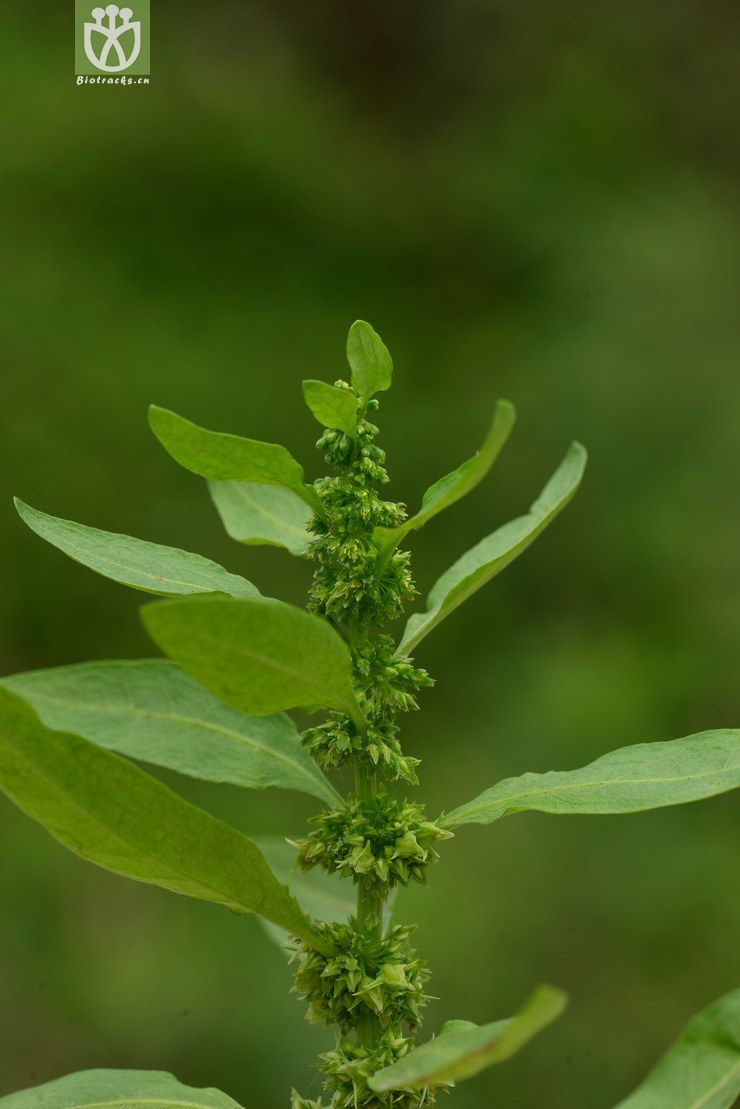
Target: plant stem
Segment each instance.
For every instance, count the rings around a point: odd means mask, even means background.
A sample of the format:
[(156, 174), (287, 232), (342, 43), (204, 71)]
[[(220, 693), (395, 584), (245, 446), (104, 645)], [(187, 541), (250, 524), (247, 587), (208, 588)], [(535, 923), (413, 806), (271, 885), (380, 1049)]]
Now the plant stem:
[[(357, 926), (359, 931), (378, 940), (381, 939), (384, 902), (382, 895), (376, 892), (374, 879), (367, 880), (360, 877), (357, 889)], [(376, 775), (363, 766), (356, 766), (355, 776), (357, 796), (366, 801), (374, 799), (377, 794), (377, 786)], [(361, 1017), (356, 1030), (358, 1043), (371, 1047), (378, 1039), (379, 1025), (376, 1017), (367, 1010)]]

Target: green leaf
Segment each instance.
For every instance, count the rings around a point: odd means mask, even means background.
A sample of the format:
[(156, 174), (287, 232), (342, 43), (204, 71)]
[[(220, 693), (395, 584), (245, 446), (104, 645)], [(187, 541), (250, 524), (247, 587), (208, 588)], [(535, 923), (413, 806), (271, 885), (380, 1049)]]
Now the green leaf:
[(321, 920), (344, 922), (357, 912), (356, 892), (354, 886), (317, 868), (306, 873), (294, 868), (297, 854), (296, 850), (284, 837), (270, 836), (259, 836), (255, 841), (278, 880), (285, 883), (303, 910), (313, 918)]
[(176, 665), (161, 659), (136, 661), (103, 661), (31, 672), (4, 679), (1, 684), (30, 703), (44, 724), (51, 729), (71, 732), (118, 753), (198, 778), (259, 789), (270, 786), (303, 791), (333, 806), (339, 796), (302, 748), (299, 735), (291, 719), (284, 715), (254, 717), (244, 715), (220, 702)]
[(240, 481), (280, 486), (291, 489), (317, 513), (323, 514), (322, 504), (314, 487), (304, 483), (304, 470), (283, 446), (204, 429), (168, 410), (152, 405), (149, 410), (149, 422), (152, 430), (166, 450), (180, 465), (194, 473), (215, 481)]
[(534, 811), (558, 814), (614, 814), (635, 812), (695, 801), (740, 787), (740, 730), (715, 730), (671, 741), (634, 745), (606, 754), (580, 770), (562, 772), (532, 773), (502, 781), (473, 800), (446, 815), (441, 822), (448, 828), (470, 823), (488, 824), (515, 812)]
[(346, 352), (349, 365), (352, 371), (352, 385), (359, 394), (364, 405), (376, 392), (388, 390), (391, 386), (393, 366), (391, 356), (379, 336), (368, 323), (358, 320), (351, 327), (348, 334)]
[(276, 881), (258, 848), (246, 836), (189, 803), (130, 762), (75, 735), (49, 730), (25, 701), (0, 686), (0, 787), (21, 810), (44, 826), (57, 839), (77, 855), (121, 875), (199, 899), (223, 904), (237, 914), (258, 913), (323, 951), (326, 945), (286, 888)]
[(237, 1102), (218, 1090), (211, 1088), (194, 1088), (178, 1082), (171, 1074), (157, 1071), (105, 1070), (100, 1069), (78, 1072), (36, 1087), (0, 1097), (0, 1106), (4, 1109), (151, 1109), (241, 1109)]
[(527, 515), (516, 518), (495, 531), (466, 553), (437, 580), (428, 597), (426, 612), (412, 615), (408, 621), (397, 654), (408, 655), (430, 631), (469, 597), (500, 572), (528, 547), (571, 500), (581, 480), (587, 456), (584, 447), (573, 442), (560, 466), (531, 507)]
[(537, 989), (513, 1018), (478, 1027), (464, 1021), (452, 1021), (447, 1023), (438, 1037), (412, 1050), (398, 1062), (377, 1072), (367, 1082), (374, 1091), (408, 1090), (449, 1085), (474, 1075), (491, 1065), (508, 1059), (519, 1050), (535, 1035), (559, 1016), (566, 1004), (566, 994), (552, 987), (542, 986)]
[(284, 547), (294, 556), (305, 557), (313, 538), (306, 528), (314, 513), (292, 490), (270, 485), (233, 481), (210, 481), (208, 485), (212, 499), (228, 534), (237, 541), (246, 544), (264, 544)]
[(346, 643), (328, 622), (301, 609), (275, 600), (234, 600), (223, 595), (153, 603), (142, 607), (142, 617), (147, 631), (163, 652), (223, 701), (242, 712), (266, 715), (296, 706), (311, 712), (321, 708), (335, 708), (351, 716), (360, 727), (364, 721), (354, 696), (351, 658)]
[(357, 421), (358, 399), (349, 389), (330, 385), (318, 380), (306, 380), (302, 382), (305, 401), (312, 414), (323, 427), (341, 430), (348, 436), (357, 436)]
[(105, 577), (142, 591), (167, 596), (219, 591), (238, 597), (260, 597), (257, 588), (244, 578), (230, 573), (216, 563), (196, 554), (97, 529), (48, 515), (25, 504), (16, 497), (15, 506), (20, 516), (33, 532), (75, 560)]
[(488, 433), (478, 453), (429, 487), (424, 494), (419, 512), (396, 528), (375, 528), (374, 538), (382, 552), (396, 546), (410, 530), (419, 530), (426, 522), (470, 492), (486, 476), (507, 440), (515, 421), (515, 410), (509, 401), (501, 400), (496, 405)]
[[(311, 917), (318, 920), (345, 922), (358, 911), (355, 888), (350, 884), (317, 868), (306, 873), (294, 868), (297, 851), (285, 837), (269, 836), (257, 836), (254, 841), (260, 849), (278, 880), (285, 883), (304, 911)], [(383, 914), (383, 927), (386, 931), (391, 922), (398, 889), (394, 888), (385, 902)], [(285, 931), (263, 920), (262, 924), (269, 937), (282, 948), (285, 943)]]
[(630, 1097), (620, 1102), (616, 1109), (730, 1109), (740, 1095), (740, 989), (736, 989), (713, 1003), (693, 1018), (678, 1039)]

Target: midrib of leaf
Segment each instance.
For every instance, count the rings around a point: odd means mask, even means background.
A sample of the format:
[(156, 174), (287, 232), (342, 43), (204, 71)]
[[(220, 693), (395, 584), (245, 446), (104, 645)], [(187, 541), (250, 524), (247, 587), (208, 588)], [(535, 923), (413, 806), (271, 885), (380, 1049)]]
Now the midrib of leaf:
[[(123, 716), (130, 715), (134, 717), (174, 722), (206, 729), (222, 735), (235, 742), (250, 746), (289, 766), (313, 783), (320, 782), (320, 778), (314, 777), (306, 767), (299, 762), (292, 760), (282, 752), (274, 750), (254, 739), (222, 726), (176, 714), (128, 707), (101, 705), (96, 707), (94, 711)], [(87, 703), (51, 696), (47, 694), (34, 692), (34, 700), (44, 701), (73, 708), (90, 709)], [(334, 801), (341, 798), (337, 791), (327, 782), (327, 795)]]
[(274, 523), (283, 530), (294, 533), (298, 537), (305, 539), (307, 532), (292, 524), (287, 524), (280, 518), (269, 512), (255, 501), (251, 500), (249, 496), (242, 488), (237, 490), (238, 496), (242, 497), (246, 502), (257, 514)]
[[(357, 711), (350, 701), (340, 697), (327, 685), (309, 680), (305, 674), (277, 661), (274, 657), (255, 652), (232, 643), (229, 649), (242, 657), (269, 667), (322, 694), (329, 692), (348, 710), (348, 715), (357, 722)], [(205, 632), (200, 634), (199, 639), (204, 644), (210, 643), (215, 646), (222, 647), (224, 641)]]
[[(26, 758), (14, 747), (17, 755), (31, 768), (32, 772), (45, 782), (73, 808), (90, 820), (123, 845), (136, 851), (145, 859), (159, 867), (163, 866), (161, 860), (129, 841), (122, 835), (86, 809), (65, 791), (51, 778)], [(223, 892), (199, 879), (196, 881), (185, 872), (173, 866), (168, 862), (165, 867), (173, 876), (178, 877), (192, 883), (201, 889), (218, 895), (218, 903), (222, 904), (230, 904), (241, 911), (254, 912), (256, 911), (238, 901), (231, 899), (226, 903), (223, 899)], [(267, 914), (261, 912), (257, 915), (263, 915), (268, 919)], [(272, 922), (284, 928), (278, 921)]]
[(137, 1106), (157, 1106), (172, 1107), (172, 1109), (213, 1109), (213, 1106), (189, 1101), (185, 1102), (168, 1098), (164, 1099), (158, 1098), (153, 1099), (137, 1097), (123, 1100), (99, 1102), (101, 1101), (80, 1103), (73, 1109), (116, 1109), (120, 1107), (124, 1109), (133, 1105)]
[(591, 780), (548, 787), (540, 789), (517, 793), (501, 798), (495, 798), (474, 808), (467, 805), (458, 807), (466, 809), (466, 816), (480, 811), (493, 804), (505, 804), (510, 801), (523, 800), (541, 796), (546, 796), (571, 790), (595, 786), (611, 786), (645, 784), (657, 784), (697, 780), (702, 778), (711, 777), (740, 768), (740, 762), (737, 766), (727, 763), (721, 769), (694, 773), (689, 775), (653, 778), (633, 778), (597, 780)]
[[(124, 562), (120, 562), (101, 554), (95, 552), (93, 557), (98, 561), (109, 566), (122, 570), (134, 573), (142, 577), (149, 579), (154, 582), (158, 582), (175, 585), (194, 586), (201, 589), (195, 582), (170, 578), (162, 575), (153, 574), (145, 570)], [(224, 569), (224, 573), (230, 573)], [(80, 561), (76, 557), (75, 560)]]
[(693, 1103), (690, 1109), (700, 1109), (708, 1103), (710, 1098), (719, 1092), (733, 1080), (736, 1075), (740, 1073), (740, 1062), (738, 1062), (726, 1076), (722, 1079), (702, 1097)]

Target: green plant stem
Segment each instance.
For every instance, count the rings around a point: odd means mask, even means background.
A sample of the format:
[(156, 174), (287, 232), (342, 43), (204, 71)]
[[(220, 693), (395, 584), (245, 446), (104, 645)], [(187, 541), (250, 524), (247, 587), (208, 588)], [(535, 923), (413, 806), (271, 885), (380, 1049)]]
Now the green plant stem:
[[(373, 881), (367, 881), (361, 878), (358, 883), (357, 896), (357, 926), (359, 930), (377, 939), (381, 939), (384, 902), (383, 896), (376, 892)], [(377, 1018), (367, 1010), (361, 1017), (356, 1030), (358, 1042), (370, 1047), (377, 1042), (380, 1027)], [(358, 765), (355, 772), (356, 790), (357, 795), (364, 800), (373, 799), (377, 794), (377, 776), (364, 767)]]

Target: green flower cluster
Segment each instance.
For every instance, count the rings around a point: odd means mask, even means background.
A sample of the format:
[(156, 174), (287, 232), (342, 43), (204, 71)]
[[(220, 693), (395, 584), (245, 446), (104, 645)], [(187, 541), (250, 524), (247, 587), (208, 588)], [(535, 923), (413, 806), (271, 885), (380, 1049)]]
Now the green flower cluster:
[[(309, 553), (319, 563), (309, 597), (309, 610), (338, 622), (364, 630), (373, 624), (381, 625), (398, 616), (416, 593), (411, 576), (408, 552), (395, 552), (388, 558), (383, 558), (373, 540), (375, 527), (394, 527), (401, 523), (406, 514), (403, 505), (382, 500), (369, 484), (388, 481), (384, 452), (373, 443), (379, 429), (358, 411), (357, 433), (351, 436), (342, 431), (327, 429), (316, 445), (325, 452), (325, 461), (340, 471), (339, 476), (318, 481), (316, 487), (324, 509), (324, 517), (314, 519), (309, 527), (316, 536)], [(378, 400), (368, 400), (366, 410), (377, 410)], [(345, 382), (336, 382), (337, 386), (349, 389)]]
[(426, 1088), (419, 1091), (400, 1091), (374, 1092), (368, 1088), (367, 1081), (376, 1072), (394, 1063), (407, 1054), (413, 1045), (413, 1040), (389, 1030), (383, 1033), (375, 1045), (369, 1046), (341, 1037), (335, 1050), (322, 1054), (322, 1069), (327, 1077), (327, 1089), (335, 1092), (330, 1109), (392, 1109), (417, 1109), (422, 1106), (432, 1106), (435, 1100), (434, 1092)]
[(352, 795), (343, 806), (323, 812), (310, 821), (317, 827), (300, 846), (298, 863), (305, 872), (318, 864), (330, 873), (337, 871), (342, 876), (364, 881), (367, 887), (384, 897), (397, 884), (406, 885), (412, 880), (423, 883), (427, 866), (439, 857), (433, 846), (436, 842), (452, 837), (452, 833), (425, 819), (422, 806), (406, 802), (400, 803), (384, 790), (380, 790), (375, 796), (363, 799)]
[(347, 1033), (354, 1029), (363, 1015), (371, 1014), (382, 1030), (406, 1022), (413, 1030), (420, 1021), (420, 1009), (427, 1001), (422, 988), (429, 975), (425, 963), (416, 956), (408, 941), (413, 928), (395, 924), (384, 938), (366, 934), (353, 918), (347, 923), (321, 922), (318, 926), (334, 948), (334, 955), (326, 956), (298, 940), (291, 941), (294, 949), (292, 960), (296, 962), (294, 990), (308, 1005), (308, 1020), (338, 1026), (341, 1032)]
[(414, 785), (418, 781), (415, 770), (419, 760), (403, 754), (397, 738), (398, 728), (395, 722), (396, 713), (418, 709), (415, 694), (423, 687), (433, 685), (433, 680), (424, 669), (414, 667), (409, 659), (394, 657), (395, 644), (389, 635), (377, 635), (362, 642), (353, 651), (356, 696), (367, 722), (367, 729), (361, 732), (349, 717), (338, 712), (331, 712), (327, 721), (304, 732), (302, 739), (305, 748), (324, 769), (340, 766), (350, 760), (381, 771), (391, 780), (402, 779)]
[[(409, 1051), (426, 997), (427, 968), (408, 942), (412, 929), (398, 925), (382, 930), (383, 904), (393, 886), (423, 880), (426, 867), (438, 857), (433, 845), (452, 834), (425, 819), (422, 806), (394, 799), (378, 782), (379, 773), (388, 780), (416, 783), (418, 759), (403, 754), (398, 738), (397, 714), (416, 709), (418, 690), (433, 683), (426, 671), (395, 655), (394, 638), (372, 632), (399, 615), (415, 594), (407, 553), (383, 547), (379, 530), (397, 527), (406, 516), (404, 505), (383, 501), (371, 486), (388, 481), (384, 452), (374, 443), (379, 430), (367, 417), (379, 407), (375, 398), (363, 402), (349, 384), (339, 381), (334, 386), (351, 391), (357, 402), (356, 431), (326, 429), (317, 444), (338, 475), (315, 483), (324, 511), (309, 525), (315, 538), (309, 552), (317, 564), (308, 609), (329, 620), (346, 640), (352, 656), (355, 698), (362, 712), (363, 726), (340, 712), (331, 711), (324, 723), (303, 732), (302, 745), (323, 769), (353, 766), (357, 774), (357, 794), (312, 820), (314, 828), (299, 848), (298, 864), (304, 871), (319, 866), (331, 873), (352, 877), (358, 887), (358, 916), (345, 923), (318, 923), (334, 954), (328, 957), (296, 939), (290, 940), (295, 976), (294, 991), (308, 1003), (308, 1020), (338, 1027), (336, 1048), (320, 1057), (332, 1109), (415, 1109), (434, 1100), (429, 1090), (374, 1092), (366, 1084), (372, 1074), (395, 1062)], [(324, 1103), (293, 1093), (292, 1109), (322, 1109)]]
[(333, 769), (351, 762), (356, 765), (363, 765), (374, 771), (379, 770), (390, 780), (403, 780), (411, 784), (419, 784), (415, 769), (421, 760), (403, 754), (401, 746), (396, 736), (398, 728), (391, 724), (378, 729), (369, 724), (365, 732), (360, 731), (349, 717), (333, 710), (324, 723), (304, 731), (301, 738), (303, 746), (323, 769)]

